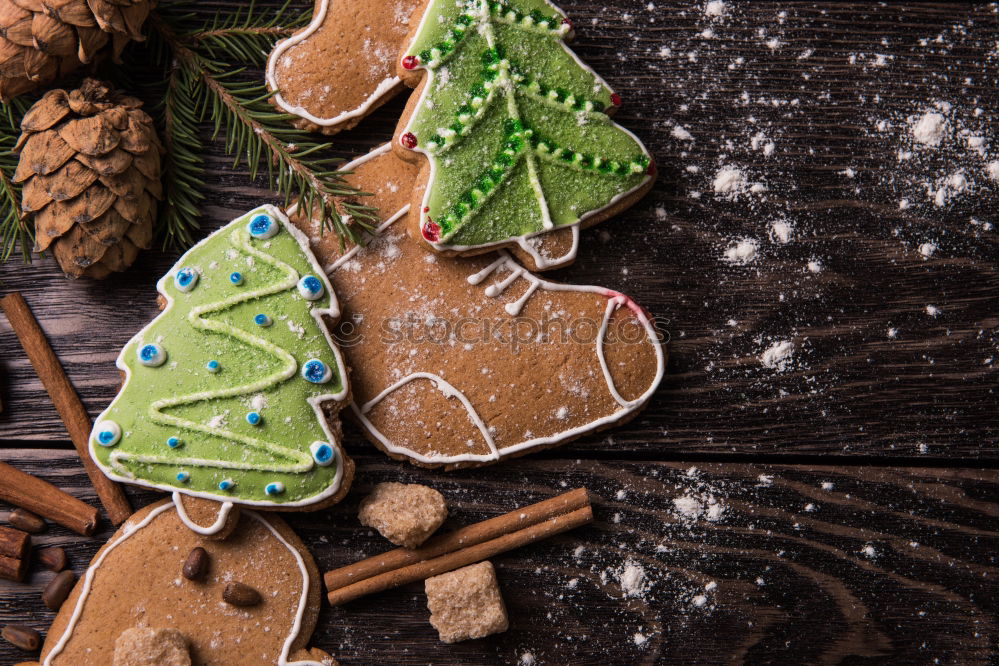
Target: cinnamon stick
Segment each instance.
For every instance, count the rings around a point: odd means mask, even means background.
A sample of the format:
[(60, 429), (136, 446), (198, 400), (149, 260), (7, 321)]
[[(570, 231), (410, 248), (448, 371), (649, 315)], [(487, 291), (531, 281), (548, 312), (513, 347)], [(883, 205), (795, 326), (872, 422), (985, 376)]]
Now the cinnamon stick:
[(30, 552), (31, 543), (30, 534), (17, 529), (0, 526), (0, 577), (19, 582), (24, 580)]
[(0, 300), (0, 304), (28, 357), (49, 395), (68, 431), (85, 469), (112, 523), (117, 526), (123, 523), (132, 513), (132, 509), (122, 489), (99, 470), (90, 457), (88, 443), (92, 427), (90, 417), (46, 338), (44, 333), (20, 293), (13, 292)]
[(544, 501), (432, 539), (418, 549), (397, 549), (327, 573), (324, 577), (331, 605), (339, 605), (366, 595), (386, 590), (453, 570), (591, 522), (594, 518), (586, 489), (581, 488)]
[(95, 532), (99, 519), (98, 510), (41, 479), (28, 474), (4, 462), (0, 462), (0, 498), (7, 503), (22, 507), (68, 528), (82, 535), (89, 536)]

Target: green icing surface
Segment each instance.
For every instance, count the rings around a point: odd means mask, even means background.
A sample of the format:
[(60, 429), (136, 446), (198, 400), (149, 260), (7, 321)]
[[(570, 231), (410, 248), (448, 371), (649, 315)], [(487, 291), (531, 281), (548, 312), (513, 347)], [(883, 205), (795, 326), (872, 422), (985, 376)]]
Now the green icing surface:
[(612, 91), (564, 46), (563, 16), (545, 0), (483, 1), (432, 0), (407, 55), (415, 56), (431, 78), (406, 130), (417, 138), (417, 148), (426, 152), (434, 167), (425, 201), (427, 212), (423, 221), (439, 224), (441, 245), (474, 246), (496, 243), (544, 230), (546, 215), (554, 227), (576, 223), (588, 213), (607, 207), (615, 198), (638, 187), (644, 181), (650, 160), (644, 146), (603, 113), (612, 103)]
[[(172, 300), (171, 305), (126, 345), (117, 363), (130, 374), (125, 386), (97, 423), (110, 419), (119, 425), (123, 434), (116, 446), (100, 446), (93, 434), (91, 451), (105, 472), (140, 483), (237, 502), (278, 504), (315, 502), (335, 491), (339, 460), (326, 467), (314, 463), (309, 446), (316, 441), (332, 443), (309, 399), (342, 393), (344, 372), (312, 310), (337, 309), (329, 284), (275, 208), (261, 208), (239, 218), (187, 252), (158, 284), (158, 290)], [(258, 213), (269, 213), (282, 229), (269, 240), (252, 239), (246, 229), (247, 222)], [(299, 374), (304, 361), (319, 358), (334, 372), (330, 382), (311, 384)], [(318, 275), (327, 290), (320, 299), (311, 302), (299, 294), (296, 285), (301, 276)], [(167, 361), (157, 368), (141, 365), (136, 351), (148, 343), (160, 344), (167, 353)], [(178, 290), (173, 279), (177, 269), (193, 267), (201, 274), (194, 289), (186, 293)], [(257, 326), (253, 318), (263, 312), (274, 321), (270, 327)], [(254, 410), (264, 418), (259, 426), (249, 425), (245, 415)], [(283, 493), (266, 495), (265, 486), (277, 482), (285, 485)], [(245, 277), (242, 286), (233, 285), (228, 277), (236, 270)], [(213, 374), (205, 367), (211, 359), (219, 362), (222, 370)], [(230, 491), (220, 490), (219, 483), (228, 478), (236, 483)], [(183, 443), (173, 450), (166, 443), (175, 436)], [(176, 480), (179, 471), (191, 475), (187, 483)]]

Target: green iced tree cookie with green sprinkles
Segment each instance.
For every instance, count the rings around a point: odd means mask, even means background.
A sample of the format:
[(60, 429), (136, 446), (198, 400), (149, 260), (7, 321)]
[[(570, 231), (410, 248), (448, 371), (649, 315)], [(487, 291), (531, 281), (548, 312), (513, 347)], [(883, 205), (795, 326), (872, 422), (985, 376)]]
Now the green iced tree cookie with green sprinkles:
[(558, 8), (544, 0), (429, 0), (397, 67), (404, 80), (412, 86), (424, 80), (419, 94), (412, 98), (397, 131), (400, 156), (419, 154), (427, 158), (426, 189), (418, 194), (420, 234), (433, 248), (449, 253), (478, 253), (489, 247), (515, 245), (533, 255), (531, 237), (563, 227), (594, 224), (630, 206), (652, 186), (655, 169), (648, 151), (634, 135), (611, 120), (608, 114), (619, 107), (622, 99), (567, 47), (564, 40), (572, 36), (572, 26)]
[(91, 435), (91, 457), (113, 479), (215, 500), (274, 509), (302, 509), (336, 501), (346, 490), (352, 468), (324, 415), (323, 403), (333, 418), (345, 404), (348, 392), (342, 359), (322, 319), (339, 317), (337, 300), (325, 275), (310, 252), (307, 238), (273, 206), (262, 207), (238, 218), (186, 252), (156, 286), (167, 302), (163, 312), (127, 343), (116, 363), (127, 377), (117, 397), (99, 417)]

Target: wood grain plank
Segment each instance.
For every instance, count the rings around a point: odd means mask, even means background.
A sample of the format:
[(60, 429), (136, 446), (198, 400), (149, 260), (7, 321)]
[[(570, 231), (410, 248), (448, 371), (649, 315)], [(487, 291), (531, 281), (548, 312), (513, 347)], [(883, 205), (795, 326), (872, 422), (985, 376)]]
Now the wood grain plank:
[[(773, 2), (731, 3), (721, 20), (705, 16), (704, 3), (621, 0), (611, 5), (573, 0), (562, 3), (579, 29), (575, 49), (616, 87), (626, 101), (618, 119), (648, 143), (661, 169), (657, 187), (642, 203), (613, 221), (586, 232), (578, 263), (553, 277), (572, 282), (601, 284), (630, 293), (660, 319), (672, 339), (671, 374), (644, 414), (624, 428), (573, 444), (574, 453), (612, 449), (638, 455), (701, 453), (815, 454), (993, 459), (997, 458), (997, 188), (986, 167), (997, 159), (996, 5), (965, 3), (865, 3)], [(112, 360), (128, 338), (155, 314), (153, 285), (173, 257), (147, 251), (131, 271), (101, 283), (63, 281), (48, 258), (27, 269), (13, 262), (0, 268), (1, 289), (21, 289), (37, 312), (93, 417), (112, 399), (119, 379)], [(0, 361), (5, 367), (0, 439), (49, 441), (66, 435), (4, 322), (0, 321)], [(207, 178), (206, 231), (272, 196), (220, 153), (213, 145)], [(339, 155), (356, 155), (388, 138), (403, 103), (399, 99), (335, 141)], [(914, 144), (910, 125), (927, 110), (944, 113), (950, 131), (937, 149)], [(729, 165), (766, 189), (729, 198), (714, 191), (714, 177)], [(796, 349), (785, 371), (762, 366), (761, 353), (781, 340), (792, 340)], [(725, 261), (726, 248), (744, 238), (758, 242), (758, 258), (745, 266)], [(968, 181), (965, 192), (951, 192), (940, 207), (930, 198), (956, 172)], [(792, 225), (790, 242), (779, 243), (770, 227), (777, 220)], [(233, 1), (198, 4), (201, 11), (228, 10)], [(984, 136), (982, 155), (967, 142)], [(919, 249), (928, 242), (937, 248), (928, 258)], [(693, 138), (677, 138), (679, 126)]]
[[(368, 456), (359, 460), (358, 481), (345, 502), (329, 510), (287, 517), (325, 571), (389, 549), (389, 543), (356, 521), (357, 504), (374, 483), (389, 480), (430, 484), (446, 495), (451, 511), (447, 527), (472, 523), (581, 485), (594, 492), (596, 524), (494, 559), (512, 622), (507, 634), (451, 646), (440, 644), (428, 622), (422, 586), (415, 584), (334, 608), (324, 607), (313, 643), (347, 664), (382, 663), (523, 664), (528, 653), (539, 663), (723, 663), (744, 660), (771, 663), (995, 663), (997, 656), (997, 472), (979, 470), (666, 463), (580, 460), (517, 460), (495, 469), (444, 474)], [(96, 501), (81, 468), (68, 452), (17, 449), (4, 451), (6, 461), (58, 484), (86, 501)], [(51, 574), (35, 570), (28, 585), (0, 582), (0, 624), (17, 620), (44, 631), (53, 616), (40, 604), (40, 590)], [(36, 541), (65, 547), (78, 574), (111, 530), (88, 540), (53, 526)], [(3, 643), (0, 661), (16, 660), (22, 656)], [(137, 507), (156, 496), (142, 491), (133, 495)]]

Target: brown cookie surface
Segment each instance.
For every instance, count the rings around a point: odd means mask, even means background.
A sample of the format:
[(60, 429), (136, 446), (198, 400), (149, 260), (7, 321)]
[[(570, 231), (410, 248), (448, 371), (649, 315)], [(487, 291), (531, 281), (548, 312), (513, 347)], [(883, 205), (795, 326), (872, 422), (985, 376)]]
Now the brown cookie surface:
[[(109, 664), (128, 655), (116, 655), (116, 642), (126, 650), (130, 640), (118, 640), (122, 633), (134, 627), (181, 634), (188, 644), (192, 664), (295, 663), (314, 629), (320, 602), (319, 571), (304, 545), (286, 524), (277, 517), (243, 509), (234, 533), (224, 540), (208, 540), (194, 533), (179, 520), (175, 506), (167, 499), (136, 512), (96, 555), (90, 566), (60, 610), (49, 631), (42, 652), (42, 664)], [(224, 600), (224, 589), (235, 582), (259, 592), (261, 602), (252, 606), (236, 606)], [(196, 580), (187, 579), (181, 571), (190, 552), (198, 547), (205, 549), (209, 562), (206, 573)]]
[(276, 45), (268, 60), (266, 79), (269, 89), (279, 93), (271, 100), (279, 109), (299, 117), (295, 124), (300, 127), (329, 134), (351, 128), (404, 87), (396, 74), (396, 58), (408, 32), (411, 16), (419, 2), (415, 0), (391, 0), (384, 2), (365, 2), (361, 0), (316, 0), (312, 22), (306, 28)]
[(313, 251), (324, 266), (342, 302), (341, 348), (352, 371), (353, 413), (370, 439), (393, 456), (429, 466), (487, 465), (502, 458), (563, 443), (581, 435), (625, 422), (643, 407), (663, 377), (665, 353), (647, 313), (622, 294), (598, 287), (558, 284), (535, 277), (504, 252), (475, 257), (443, 258), (405, 231), (418, 167), (398, 159), (387, 145), (348, 165), (354, 184), (375, 195), (364, 202), (377, 208), (383, 221), (378, 234), (363, 247), (342, 251), (333, 235), (319, 235), (319, 223), (293, 219), (311, 238)]

